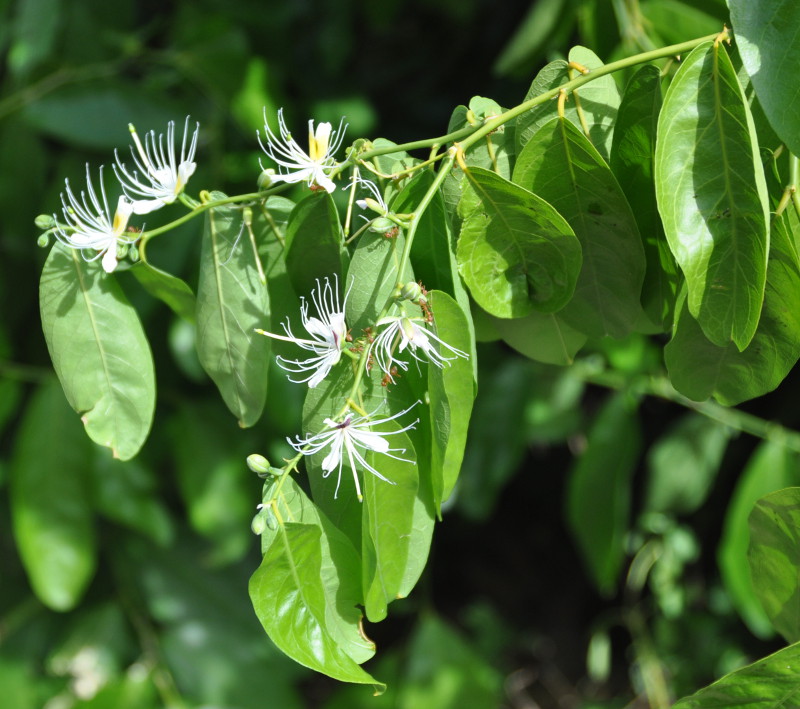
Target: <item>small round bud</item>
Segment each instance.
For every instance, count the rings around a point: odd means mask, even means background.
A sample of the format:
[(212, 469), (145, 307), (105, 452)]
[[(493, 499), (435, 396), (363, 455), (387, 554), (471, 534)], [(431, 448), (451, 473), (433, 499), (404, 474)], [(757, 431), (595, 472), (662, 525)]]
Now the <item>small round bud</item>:
[(270, 465), (268, 460), (263, 455), (257, 454), (251, 454), (246, 459), (248, 468), (252, 471), (260, 475), (265, 475), (270, 473)]
[(254, 517), (251, 523), (251, 528), (252, 532), (256, 535), (261, 535), (267, 527), (267, 523), (266, 514), (264, 510), (260, 510)]
[(372, 221), (369, 227), (369, 231), (382, 234), (390, 231), (396, 227), (395, 223), (386, 217), (378, 217)]
[(52, 228), (56, 226), (56, 221), (52, 215), (44, 214), (40, 214), (35, 219), (35, 223), (36, 227), (43, 230), (47, 230)]
[(260, 190), (265, 190), (272, 186), (272, 177), (275, 173), (275, 170), (271, 168), (267, 168), (262, 171), (259, 176), (257, 181), (257, 185)]
[(402, 287), (400, 293), (402, 299), (415, 303), (423, 297), (421, 288), (419, 284), (415, 282), (407, 282)]
[(41, 248), (45, 248), (49, 245), (50, 241), (48, 234), (41, 234), (37, 240), (37, 245)]

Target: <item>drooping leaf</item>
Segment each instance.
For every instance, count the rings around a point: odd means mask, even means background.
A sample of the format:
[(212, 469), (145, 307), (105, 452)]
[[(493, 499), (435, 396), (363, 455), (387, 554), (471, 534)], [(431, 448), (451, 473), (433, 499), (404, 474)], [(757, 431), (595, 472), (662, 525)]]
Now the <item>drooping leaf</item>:
[(52, 361), (70, 405), (79, 413), (90, 438), (101, 445), (109, 447), (117, 458), (127, 460), (136, 455), (149, 433), (155, 404), (155, 379), (151, 351), (137, 314), (126, 298), (113, 275), (105, 274), (98, 261), (85, 262), (78, 252), (57, 243), (51, 250), (42, 272), (39, 291), (42, 326)]
[(464, 219), (459, 240), (457, 254), (460, 271), (476, 302), (490, 314), (503, 318), (519, 318), (534, 311), (553, 312), (563, 307), (572, 296), (581, 263), (581, 248), (571, 228), (559, 214), (543, 199), (489, 171), (479, 168), (471, 168), (468, 173), (469, 187), (465, 189), (459, 209)]
[(636, 72), (629, 82), (619, 109), (612, 147), (610, 166), (630, 204), (642, 237), (647, 267), (643, 284), (641, 302), (646, 315), (660, 331), (671, 328), (679, 274), (678, 269), (668, 244), (657, 208), (653, 172), (657, 122), (662, 103), (661, 78), (659, 68), (646, 64)]
[(60, 611), (70, 610), (80, 601), (96, 568), (96, 546), (91, 499), (91, 445), (82, 434), (80, 426), (66, 405), (57, 385), (53, 382), (41, 387), (30, 401), (24, 414), (13, 455), (10, 476), (10, 500), (14, 535), (20, 556), (35, 594), (47, 607)]
[(719, 347), (708, 340), (684, 303), (680, 310), (672, 340), (665, 346), (665, 360), (673, 385), (686, 396), (695, 400), (702, 400), (712, 396), (725, 405), (732, 405), (768, 393), (780, 384), (800, 357), (800, 267), (796, 253), (786, 228), (786, 214), (773, 220), (766, 289), (762, 311), (756, 332), (748, 347), (741, 353), (733, 342), (724, 347)]
[(752, 632), (760, 637), (767, 637), (772, 634), (771, 624), (755, 592), (750, 572), (747, 566), (747, 552), (749, 540), (748, 517), (759, 498), (780, 489), (800, 484), (798, 455), (785, 448), (779, 441), (763, 441), (749, 460), (738, 482), (727, 511), (717, 555), (719, 568), (726, 589), (739, 613)]
[(748, 559), (755, 592), (775, 629), (790, 643), (800, 641), (800, 580), (797, 575), (800, 564), (800, 488), (793, 487), (769, 494), (758, 501), (749, 517), (750, 544), (748, 551)]
[(635, 410), (625, 393), (618, 393), (608, 400), (596, 418), (589, 432), (586, 450), (576, 462), (570, 473), (567, 496), (567, 514), (570, 527), (585, 561), (593, 581), (601, 592), (608, 595), (613, 592), (625, 555), (624, 537), (627, 530), (631, 491), (630, 482), (641, 447), (641, 437)]
[(366, 672), (339, 646), (329, 629), (326, 614), (326, 603), (321, 576), (322, 556), (319, 525), (287, 523), (280, 527), (277, 541), (267, 549), (261, 564), (251, 578), (249, 588), (256, 614), (272, 640), (281, 650), (301, 664), (341, 681), (373, 685), (378, 692), (386, 688)]
[(174, 313), (188, 322), (194, 324), (196, 309), (196, 301), (191, 289), (183, 280), (156, 267), (142, 260), (134, 266), (131, 270), (139, 282), (152, 296), (162, 301), (170, 307)]
[(563, 119), (554, 119), (536, 133), (518, 156), (513, 181), (546, 200), (569, 222), (582, 246), (583, 263), (572, 300), (559, 312), (559, 317), (578, 331), (597, 338), (608, 334), (619, 339), (631, 331), (641, 312), (640, 295), (645, 269), (645, 258), (635, 218), (615, 177), (600, 155), (580, 132), (570, 122)]
[(530, 315), (512, 320), (493, 318), (492, 323), (502, 339), (514, 349), (529, 358), (543, 363), (565, 366), (573, 363), (574, 357), (587, 341), (586, 335), (578, 331), (565, 322), (559, 313), (540, 313), (534, 312)]
[[(197, 349), (201, 364), (217, 386), (227, 406), (243, 427), (251, 426), (259, 419), (265, 403), (270, 345), (269, 339), (254, 332), (258, 328), (270, 330), (270, 307), (267, 286), (260, 279), (252, 246), (242, 233), (240, 212), (230, 206), (212, 209), (207, 216), (203, 239), (197, 296)], [(214, 192), (212, 198), (221, 198), (223, 194)]]
[(347, 255), (342, 246), (343, 241), (337, 212), (331, 196), (324, 190), (310, 195), (298, 203), (290, 215), (284, 238), (286, 250), (285, 259), (289, 278), (296, 293), (307, 297), (315, 287), (318, 279), (331, 278), (344, 272), (347, 262)]
[(750, 709), (774, 709), (796, 706), (800, 700), (800, 644), (795, 644), (781, 650), (763, 659), (729, 674), (708, 686), (674, 704), (673, 709), (732, 709), (739, 707)]
[(548, 45), (552, 43), (552, 35), (565, 11), (566, 0), (547, 0), (533, 4), (500, 54), (495, 61), (493, 68), (493, 73), (502, 76), (518, 71), (522, 66), (526, 70)]
[(737, 46), (745, 67), (755, 87), (758, 98), (773, 128), (794, 155), (800, 154), (800, 81), (796, 69), (800, 60), (800, 46), (797, 41), (796, 29), (800, 23), (800, 6), (792, 0), (774, 0), (770, 2), (753, 2), (749, 0), (729, 0), (730, 15)]
[(688, 290), (688, 309), (710, 341), (722, 348), (732, 341), (740, 351), (746, 348), (755, 333), (764, 296), (769, 242), (769, 209), (766, 184), (750, 111), (730, 60), (722, 44), (706, 43), (696, 48), (684, 61), (669, 87), (659, 119), (656, 149), (655, 175), (658, 204), (670, 247), (685, 276)]
[(456, 483), (462, 463), (470, 417), (475, 394), (471, 376), (476, 356), (465, 315), (457, 303), (445, 293), (440, 291), (431, 291), (428, 296), (437, 336), (449, 345), (467, 354), (467, 357), (454, 356), (441, 346), (439, 352), (450, 360), (441, 368), (428, 364), (428, 387), (431, 414), (432, 452), (431, 468), (434, 500), (439, 514), (443, 502), (448, 499)]

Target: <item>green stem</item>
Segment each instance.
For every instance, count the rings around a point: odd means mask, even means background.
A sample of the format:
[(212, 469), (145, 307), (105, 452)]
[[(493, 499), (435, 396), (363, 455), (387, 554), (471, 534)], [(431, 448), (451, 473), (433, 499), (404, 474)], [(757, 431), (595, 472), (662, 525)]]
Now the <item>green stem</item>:
[(415, 141), (383, 148), (375, 148), (364, 151), (357, 156), (359, 161), (363, 161), (378, 156), (397, 152), (408, 151), (435, 146), (457, 141), (463, 138), (467, 138), (476, 128), (472, 126), (468, 126), (440, 137)]

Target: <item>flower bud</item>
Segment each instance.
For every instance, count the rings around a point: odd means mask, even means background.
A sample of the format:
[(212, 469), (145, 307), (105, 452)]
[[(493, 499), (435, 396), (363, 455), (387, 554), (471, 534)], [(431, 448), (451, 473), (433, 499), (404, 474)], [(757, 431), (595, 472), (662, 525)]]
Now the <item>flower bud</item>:
[(275, 170), (271, 168), (267, 168), (262, 171), (259, 176), (257, 181), (257, 185), (260, 190), (265, 190), (272, 186), (272, 176), (275, 175)]
[(260, 510), (254, 517), (251, 523), (251, 528), (252, 532), (256, 535), (261, 535), (267, 527), (267, 522), (266, 515), (264, 510)]
[(40, 214), (35, 219), (35, 223), (36, 227), (43, 230), (47, 230), (52, 228), (56, 226), (56, 221), (52, 215), (44, 214)]
[[(378, 217), (372, 221), (369, 227), (369, 231), (376, 233), (384, 234), (390, 231), (396, 227), (395, 223), (386, 217)], [(366, 199), (368, 202), (373, 200)]]
[(416, 303), (421, 299), (425, 300), (422, 294), (422, 290), (419, 284), (415, 282), (407, 282), (401, 287), (400, 294), (401, 298), (411, 302)]
[(247, 457), (247, 466), (251, 471), (256, 473), (260, 476), (270, 474), (270, 465), (268, 460), (263, 455), (257, 454), (252, 454)]
[(49, 236), (46, 234), (41, 234), (37, 240), (37, 244), (40, 248), (44, 248), (48, 246), (50, 242)]

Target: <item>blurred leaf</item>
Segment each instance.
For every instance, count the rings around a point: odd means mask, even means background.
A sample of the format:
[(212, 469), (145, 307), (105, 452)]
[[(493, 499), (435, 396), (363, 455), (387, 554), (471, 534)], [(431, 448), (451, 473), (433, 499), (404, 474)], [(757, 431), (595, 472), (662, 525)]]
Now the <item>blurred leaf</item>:
[(658, 32), (659, 36), (665, 44), (676, 44), (721, 31), (722, 23), (726, 18), (723, 13), (717, 18), (695, 6), (696, 3), (677, 0), (643, 0), (640, 4), (641, 12), (648, 24)]
[(567, 496), (567, 517), (569, 525), (595, 584), (603, 595), (611, 595), (615, 588), (625, 555), (624, 537), (628, 529), (631, 488), (630, 483), (639, 455), (641, 439), (635, 408), (627, 395), (623, 392), (611, 396), (598, 414), (589, 432), (586, 449), (576, 461), (570, 473)]
[(321, 559), (320, 526), (306, 524), (288, 523), (280, 526), (278, 540), (267, 549), (261, 565), (250, 580), (250, 594), (258, 617), (270, 636), (279, 648), (298, 662), (341, 681), (374, 685), (376, 691), (382, 692), (385, 686), (375, 680), (350, 658), (339, 646), (327, 627), (325, 597), (320, 577)]
[(460, 271), (477, 303), (490, 314), (503, 318), (519, 318), (535, 310), (549, 313), (561, 309), (572, 297), (581, 262), (581, 248), (571, 228), (561, 216), (543, 199), (489, 171), (472, 167), (467, 174), (469, 186), (464, 192), (459, 208), (463, 221), (457, 252)]
[(607, 334), (618, 338), (630, 333), (641, 312), (640, 295), (645, 269), (645, 261), (641, 240), (633, 213), (613, 174), (600, 155), (577, 128), (564, 119), (554, 119), (536, 133), (518, 156), (514, 172), (514, 182), (530, 190), (549, 202), (566, 220), (574, 230), (582, 247), (583, 263), (572, 300), (559, 312), (559, 318), (576, 330), (590, 336), (601, 337)]
[(684, 303), (680, 309), (672, 339), (665, 347), (665, 361), (673, 386), (684, 395), (698, 401), (713, 396), (724, 405), (733, 405), (764, 394), (776, 388), (786, 376), (800, 357), (800, 267), (795, 250), (786, 229), (786, 214), (773, 220), (765, 296), (761, 315), (756, 332), (749, 346), (741, 353), (733, 342), (724, 347), (719, 347), (708, 340)]
[(66, 405), (58, 386), (53, 382), (42, 386), (30, 401), (23, 417), (13, 455), (10, 476), (10, 488), (13, 529), (18, 550), (32, 587), (38, 598), (51, 609), (61, 611), (70, 610), (80, 601), (94, 573), (96, 564), (96, 547), (90, 498), (90, 445), (82, 433), (79, 425)]
[(717, 553), (718, 563), (724, 584), (742, 618), (753, 633), (762, 638), (772, 635), (772, 627), (755, 592), (749, 569), (746, 562), (749, 539), (748, 518), (757, 501), (769, 493), (800, 483), (798, 455), (788, 450), (778, 441), (767, 440), (762, 442), (750, 458), (737, 484), (726, 513), (722, 534)]
[(177, 315), (191, 324), (195, 324), (196, 301), (191, 288), (181, 279), (142, 260), (131, 269), (132, 273), (150, 295), (164, 302)]
[(657, 122), (662, 103), (661, 78), (659, 68), (646, 64), (636, 72), (629, 82), (619, 109), (611, 152), (610, 166), (629, 202), (642, 236), (647, 266), (643, 285), (641, 302), (647, 316), (661, 332), (671, 328), (679, 274), (677, 266), (668, 245), (656, 202), (653, 169)]
[(26, 76), (43, 61), (49, 58), (54, 47), (58, 31), (61, 25), (61, 0), (27, 0), (17, 3), (12, 33), (12, 43), (8, 55), (8, 64), (12, 74), (19, 78)]
[(332, 283), (334, 275), (340, 275), (346, 270), (347, 255), (342, 246), (342, 234), (337, 211), (330, 195), (324, 191), (311, 194), (296, 205), (290, 216), (284, 237), (286, 248), (285, 258), (287, 271), (294, 290), (299, 295), (307, 297), (315, 287), (318, 279), (330, 278)]
[(765, 658), (732, 673), (690, 696), (682, 699), (675, 704), (672, 709), (718, 709), (738, 707), (747, 707), (747, 709), (775, 709), (797, 705), (800, 679), (800, 645), (795, 644), (783, 649)]
[(800, 564), (800, 488), (794, 487), (772, 493), (758, 500), (749, 517), (750, 544), (748, 550), (748, 561), (755, 592), (774, 627), (790, 643), (800, 640), (800, 580), (797, 575)]
[[(458, 304), (444, 292), (432, 291), (428, 295), (431, 310), (434, 314), (436, 335), (449, 345), (468, 354), (467, 358), (453, 357), (441, 368), (428, 364), (428, 385), (431, 413), (433, 495), (437, 513), (441, 513), (441, 504), (448, 499), (457, 481), (461, 468), (475, 392), (471, 375), (476, 358), (475, 349), (470, 337), (468, 322)], [(448, 356), (447, 352), (440, 348), (441, 355)]]
[(682, 63), (667, 92), (659, 119), (656, 147), (655, 176), (658, 203), (670, 247), (685, 276), (688, 290), (688, 308), (708, 339), (720, 348), (732, 341), (741, 352), (752, 340), (757, 327), (764, 297), (769, 243), (769, 208), (766, 184), (752, 118), (732, 65), (723, 45), (709, 42), (697, 47)]
[(545, 0), (533, 3), (512, 37), (506, 44), (493, 66), (493, 73), (503, 76), (513, 72), (520, 66), (528, 67), (534, 58), (538, 57), (549, 42), (552, 34), (559, 22), (563, 21), (567, 0)]
[(794, 155), (800, 155), (800, 78), (794, 69), (800, 62), (800, 46), (796, 40), (796, 29), (800, 23), (800, 6), (792, 0), (774, 0), (770, 2), (753, 2), (749, 0), (729, 0), (730, 14), (737, 46), (745, 67), (755, 87), (758, 98), (773, 128)]
[[(252, 245), (242, 230), (240, 211), (229, 206), (210, 210), (204, 231), (197, 296), (197, 348), (201, 364), (220, 390), (223, 399), (242, 427), (252, 426), (260, 417), (265, 403), (270, 346), (268, 337), (259, 336), (253, 331), (257, 328), (268, 329), (270, 325), (270, 304), (266, 284), (260, 281)], [(223, 199), (222, 193), (211, 192), (212, 199)]]
[(648, 451), (648, 483), (644, 511), (671, 514), (690, 514), (703, 504), (715, 479), (730, 436), (727, 428), (713, 420), (699, 414), (689, 413), (682, 418), (663, 435)]
[(90, 439), (111, 449), (116, 457), (126, 461), (136, 455), (147, 437), (151, 426), (155, 403), (155, 381), (151, 351), (137, 314), (126, 298), (113, 275), (104, 273), (98, 261), (86, 262), (77, 251), (57, 243), (52, 248), (42, 272), (39, 292), (42, 326), (52, 361), (71, 406), (80, 415)]

